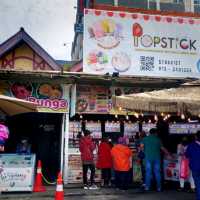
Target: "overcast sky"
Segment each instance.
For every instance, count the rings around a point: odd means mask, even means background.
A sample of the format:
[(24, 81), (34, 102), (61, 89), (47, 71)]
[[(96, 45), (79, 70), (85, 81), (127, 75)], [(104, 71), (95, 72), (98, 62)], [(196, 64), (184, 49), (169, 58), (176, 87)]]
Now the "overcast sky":
[(19, 31), (20, 27), (24, 27), (27, 33), (31, 35), (54, 59), (71, 60), (71, 44), (73, 40), (74, 32), (74, 25), (76, 12), (75, 8), (77, 0), (0, 0), (0, 43), (1, 43), (17, 32)]

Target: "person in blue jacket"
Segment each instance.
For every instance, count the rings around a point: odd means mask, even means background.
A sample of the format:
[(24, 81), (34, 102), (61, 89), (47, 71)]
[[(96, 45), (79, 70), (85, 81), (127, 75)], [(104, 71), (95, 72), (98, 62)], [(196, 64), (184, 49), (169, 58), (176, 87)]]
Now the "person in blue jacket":
[(190, 144), (188, 146), (186, 150), (186, 156), (189, 160), (190, 169), (192, 170), (192, 176), (193, 176), (196, 188), (196, 200), (200, 200), (200, 131), (198, 131), (196, 135), (196, 140)]

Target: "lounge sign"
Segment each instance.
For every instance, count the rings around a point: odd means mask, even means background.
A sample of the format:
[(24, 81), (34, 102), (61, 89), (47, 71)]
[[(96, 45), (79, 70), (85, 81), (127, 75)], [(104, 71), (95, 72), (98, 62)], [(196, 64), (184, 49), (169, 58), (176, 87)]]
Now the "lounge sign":
[(84, 72), (88, 73), (101, 74), (117, 72), (123, 75), (131, 75), (165, 77), (200, 77), (200, 43), (199, 39), (200, 31), (200, 19), (164, 16), (135, 13), (118, 12), (86, 9), (84, 13), (84, 43), (83, 50), (84, 54), (83, 67)]
[(21, 99), (27, 100), (34, 103), (38, 105), (38, 110), (41, 112), (48, 112), (65, 113), (69, 112), (69, 86), (65, 85), (56, 84), (50, 83), (41, 83), (19, 82), (10, 82), (0, 81), (0, 94), (3, 94), (9, 96), (15, 97)]

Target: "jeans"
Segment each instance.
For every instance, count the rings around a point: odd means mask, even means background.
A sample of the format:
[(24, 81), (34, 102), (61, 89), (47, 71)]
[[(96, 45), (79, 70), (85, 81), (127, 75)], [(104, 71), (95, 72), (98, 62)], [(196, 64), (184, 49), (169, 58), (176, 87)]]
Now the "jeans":
[(95, 168), (94, 164), (83, 164), (83, 183), (84, 185), (88, 185), (87, 175), (88, 171), (89, 168), (91, 172), (90, 176), (90, 179), (91, 185), (94, 184), (95, 169)]
[(128, 184), (129, 178), (129, 171), (115, 171), (115, 181), (116, 187), (123, 190), (127, 190), (128, 188), (129, 182)]
[(150, 190), (151, 186), (152, 176), (152, 171), (154, 174), (156, 179), (157, 189), (159, 192), (161, 189), (161, 175), (160, 160), (152, 160), (154, 161), (146, 159), (146, 163), (145, 161), (146, 166), (145, 183), (146, 186), (145, 187), (146, 190)]
[(200, 200), (200, 172), (198, 172), (192, 171), (192, 173), (194, 180), (196, 188), (196, 200)]

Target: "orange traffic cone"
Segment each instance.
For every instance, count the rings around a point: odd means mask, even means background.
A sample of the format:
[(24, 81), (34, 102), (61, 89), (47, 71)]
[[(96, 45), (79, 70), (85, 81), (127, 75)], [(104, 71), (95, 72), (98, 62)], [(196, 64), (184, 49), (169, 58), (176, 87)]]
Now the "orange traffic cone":
[(64, 200), (64, 195), (63, 186), (63, 182), (61, 172), (58, 174), (57, 183), (55, 196), (55, 200)]
[(41, 173), (42, 165), (40, 160), (38, 161), (37, 172), (34, 185), (33, 190), (33, 192), (45, 192), (46, 190), (47, 189), (43, 186), (42, 179), (42, 171)]

